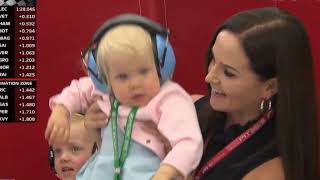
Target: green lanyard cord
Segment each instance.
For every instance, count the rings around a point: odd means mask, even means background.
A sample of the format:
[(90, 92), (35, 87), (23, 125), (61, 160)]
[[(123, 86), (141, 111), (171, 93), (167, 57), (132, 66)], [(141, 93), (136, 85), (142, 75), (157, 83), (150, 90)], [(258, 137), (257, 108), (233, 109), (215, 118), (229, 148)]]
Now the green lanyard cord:
[(117, 120), (119, 103), (114, 97), (111, 102), (111, 115), (112, 135), (113, 142), (114, 156), (114, 169), (115, 173), (114, 176), (114, 180), (120, 180), (121, 167), (122, 168), (123, 167), (126, 157), (127, 157), (130, 145), (132, 130), (134, 121), (138, 108), (133, 106), (128, 116), (125, 129), (124, 140), (122, 147), (120, 157), (118, 148)]

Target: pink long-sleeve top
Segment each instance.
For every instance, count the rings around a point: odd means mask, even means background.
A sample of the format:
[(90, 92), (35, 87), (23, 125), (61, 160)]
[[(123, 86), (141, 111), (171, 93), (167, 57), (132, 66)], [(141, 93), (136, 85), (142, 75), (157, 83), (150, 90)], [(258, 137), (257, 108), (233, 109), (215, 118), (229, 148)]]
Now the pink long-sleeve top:
[[(162, 84), (160, 92), (144, 107), (140, 107), (136, 115), (136, 119), (133, 127), (132, 136), (133, 139), (152, 151), (161, 159), (163, 164), (168, 164), (174, 167), (186, 177), (191, 172), (196, 168), (200, 161), (203, 150), (203, 142), (194, 105), (192, 99), (184, 89), (176, 83), (171, 81), (167, 81)], [(73, 80), (70, 86), (63, 89), (62, 93), (54, 96), (50, 98), (49, 103), (51, 109), (56, 104), (62, 104), (69, 110), (70, 114), (77, 112), (84, 112), (93, 101), (95, 96), (101, 96), (103, 100), (99, 100), (98, 103), (102, 111), (109, 116), (111, 107), (108, 94), (101, 93), (95, 89), (92, 81), (88, 77), (84, 77), (77, 80)], [(159, 132), (167, 138), (172, 146), (172, 150), (167, 154), (165, 154), (164, 146), (161, 140), (155, 136), (142, 130), (145, 121), (152, 121), (157, 125)], [(127, 121), (127, 117), (130, 111), (130, 107), (123, 106), (119, 106), (118, 126), (123, 131)], [(112, 144), (110, 141), (110, 147)]]

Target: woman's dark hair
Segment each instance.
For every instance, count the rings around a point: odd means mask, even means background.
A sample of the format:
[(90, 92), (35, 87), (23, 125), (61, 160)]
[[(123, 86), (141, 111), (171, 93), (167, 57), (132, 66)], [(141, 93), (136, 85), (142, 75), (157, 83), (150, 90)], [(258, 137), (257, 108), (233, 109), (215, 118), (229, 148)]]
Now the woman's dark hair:
[[(219, 27), (209, 46), (206, 63), (206, 69), (213, 58), (211, 50), (219, 33), (225, 30), (235, 33), (239, 38), (246, 54), (250, 61), (250, 65), (252, 69), (262, 81), (276, 77), (278, 82), (278, 91), (273, 100), (273, 104), (275, 112), (276, 133), (275, 131), (277, 145), (283, 164), (286, 180), (314, 180), (319, 179), (319, 146), (317, 129), (316, 98), (316, 92), (313, 67), (313, 63), (310, 45), (307, 34), (299, 20), (285, 11), (277, 8), (260, 8), (239, 13), (229, 18), (223, 25)], [(211, 111), (211, 116), (216, 117), (217, 112)], [(207, 124), (207, 126), (212, 126), (212, 124)]]

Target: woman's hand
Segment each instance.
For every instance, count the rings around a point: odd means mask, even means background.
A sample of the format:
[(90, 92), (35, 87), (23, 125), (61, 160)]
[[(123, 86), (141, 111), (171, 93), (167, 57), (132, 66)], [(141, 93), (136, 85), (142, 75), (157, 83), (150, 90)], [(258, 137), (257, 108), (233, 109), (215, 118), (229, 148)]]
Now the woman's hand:
[(157, 170), (155, 174), (152, 178), (152, 180), (170, 180), (183, 179), (181, 174), (179, 173), (177, 169), (170, 165), (166, 164), (162, 164), (158, 170)]

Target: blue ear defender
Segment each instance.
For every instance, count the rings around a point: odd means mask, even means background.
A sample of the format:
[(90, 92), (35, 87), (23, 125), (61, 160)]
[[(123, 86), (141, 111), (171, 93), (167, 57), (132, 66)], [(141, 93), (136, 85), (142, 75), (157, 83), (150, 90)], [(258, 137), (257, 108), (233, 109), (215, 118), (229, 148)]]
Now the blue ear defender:
[(168, 40), (168, 37), (164, 37), (158, 34), (156, 36), (156, 44), (157, 48), (158, 62), (157, 61), (159, 68), (161, 77), (161, 81), (163, 82), (171, 78), (173, 74), (175, 69), (176, 61), (173, 49), (170, 44)]
[(123, 14), (110, 19), (103, 24), (97, 31), (94, 35), (91, 44), (96, 46), (93, 48), (89, 48), (88, 53), (88, 60), (87, 65), (89, 76), (92, 80), (95, 86), (95, 88), (102, 92), (107, 93), (110, 91), (109, 88), (98, 67), (97, 64), (96, 58), (98, 46), (101, 39), (106, 32), (112, 28), (118, 25), (127, 24), (134, 24), (140, 26), (149, 32), (150, 35), (153, 40), (155, 63), (157, 67), (158, 72), (161, 83), (171, 78), (173, 74), (175, 67), (176, 61), (173, 49), (168, 40), (169, 32), (159, 24), (144, 17), (134, 14)]
[(92, 50), (89, 50), (88, 53), (88, 60), (87, 64), (88, 72), (89, 76), (93, 82), (96, 89), (104, 93), (107, 93), (109, 90), (107, 84), (106, 84), (104, 79), (101, 74), (94, 57)]

